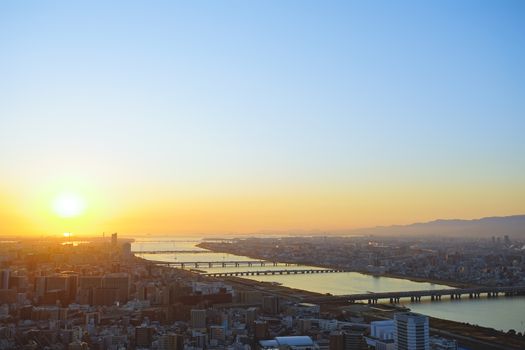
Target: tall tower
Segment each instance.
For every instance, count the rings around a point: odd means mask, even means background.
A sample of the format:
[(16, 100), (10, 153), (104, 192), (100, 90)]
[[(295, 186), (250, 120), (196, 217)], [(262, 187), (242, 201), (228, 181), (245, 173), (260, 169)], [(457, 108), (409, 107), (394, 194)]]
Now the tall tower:
[(1, 282), (0, 288), (3, 289), (9, 289), (9, 285), (10, 271), (9, 269), (3, 269), (2, 271), (1, 269), (1, 273), (0, 284)]
[(118, 239), (117, 237), (117, 233), (113, 233), (111, 236), (111, 242), (112, 246), (116, 246), (117, 244)]
[(429, 322), (427, 316), (409, 312), (403, 313), (396, 313), (394, 317), (395, 331), (394, 330), (395, 350), (429, 350)]

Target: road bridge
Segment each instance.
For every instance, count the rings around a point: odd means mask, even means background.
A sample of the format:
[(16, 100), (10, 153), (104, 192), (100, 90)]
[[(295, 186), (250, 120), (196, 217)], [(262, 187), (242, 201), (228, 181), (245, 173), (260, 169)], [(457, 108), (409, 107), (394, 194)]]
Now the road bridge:
[(202, 241), (200, 240), (190, 240), (192, 239), (186, 240), (179, 240), (175, 239), (171, 240), (148, 240), (136, 239), (135, 241), (134, 239), (134, 243), (146, 244), (153, 243), (199, 243)]
[(333, 269), (289, 269), (285, 270), (265, 270), (259, 271), (255, 270), (247, 271), (221, 272), (203, 273), (203, 275), (214, 277), (244, 276), (272, 275), (284, 275), (303, 274), (326, 273), (331, 273), (346, 272), (345, 270)]
[(410, 298), (410, 301), (420, 301), (422, 297), (430, 297), (431, 301), (440, 300), (443, 296), (452, 299), (461, 299), (463, 295), (472, 298), (478, 298), (483, 295), (490, 297), (497, 297), (501, 294), (506, 296), (521, 295), (525, 295), (525, 285), (523, 286), (501, 287), (485, 287), (463, 288), (442, 289), (432, 290), (407, 291), (395, 292), (386, 292), (355, 294), (336, 296), (327, 296), (308, 298), (304, 302), (321, 303), (325, 303), (344, 302), (353, 303), (357, 301), (366, 301), (370, 304), (376, 303), (380, 300), (388, 300), (392, 303), (399, 303), (401, 298)]
[(214, 253), (213, 251), (205, 250), (144, 250), (140, 251), (134, 251), (131, 253), (138, 254), (185, 254), (183, 253), (190, 254), (197, 254), (210, 253)]
[(246, 266), (250, 267), (261, 266), (297, 266), (297, 264), (284, 263), (274, 262), (262, 260), (224, 260), (222, 261), (175, 261), (171, 262), (161, 261), (150, 261), (154, 264), (180, 268), (191, 267), (195, 268), (204, 267), (212, 268), (213, 267), (235, 267)]

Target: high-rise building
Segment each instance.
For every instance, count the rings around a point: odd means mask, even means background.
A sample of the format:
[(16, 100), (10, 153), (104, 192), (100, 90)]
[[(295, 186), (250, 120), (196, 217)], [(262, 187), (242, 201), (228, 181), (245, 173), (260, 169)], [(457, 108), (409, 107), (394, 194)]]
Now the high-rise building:
[(362, 331), (355, 330), (351, 330), (349, 331), (345, 331), (343, 334), (343, 341), (344, 345), (343, 349), (346, 350), (366, 350), (368, 347), (364, 338), (363, 333)]
[(192, 336), (194, 345), (198, 348), (205, 349), (208, 342), (208, 338), (206, 333), (196, 332), (194, 332)]
[(78, 280), (78, 287), (81, 289), (87, 289), (101, 287), (102, 285), (102, 277), (100, 276), (80, 276)]
[(143, 347), (150, 348), (152, 343), (154, 328), (142, 326), (135, 328), (135, 339), (136, 347)]
[(403, 313), (396, 313), (394, 317), (395, 330), (394, 332), (395, 350), (429, 350), (429, 321), (427, 316), (410, 312), (405, 312)]
[(310, 319), (298, 319), (297, 322), (298, 329), (301, 334), (304, 334), (309, 331), (312, 327), (312, 320)]
[(386, 320), (382, 321), (374, 321), (370, 323), (370, 336), (366, 337), (368, 345), (375, 346), (375, 350), (392, 350), (395, 348), (394, 339), (394, 333), (395, 329), (394, 320)]
[(329, 350), (343, 350), (344, 348), (344, 336), (342, 332), (340, 331), (335, 331), (330, 334), (329, 341)]
[(35, 278), (34, 286), (35, 290), (35, 294), (39, 297), (43, 297), (45, 295), (46, 289), (46, 277), (44, 276), (38, 276), (36, 277)]
[(73, 273), (69, 273), (67, 274), (68, 278), (68, 296), (69, 300), (71, 303), (76, 301), (78, 290), (78, 274)]
[(370, 335), (375, 338), (384, 340), (387, 339), (393, 339), (394, 335), (395, 327), (394, 320), (385, 320), (383, 321), (372, 321), (370, 324)]
[(246, 325), (249, 329), (253, 329), (253, 327), (254, 323), (257, 318), (257, 308), (253, 307), (251, 307), (246, 310)]
[(329, 350), (364, 350), (368, 349), (363, 333), (362, 329), (353, 329), (351, 330), (339, 331), (335, 331), (330, 334), (329, 343)]
[(255, 321), (254, 324), (254, 332), (255, 338), (259, 340), (268, 338), (268, 323), (265, 321)]
[(92, 305), (97, 306), (108, 306), (115, 305), (119, 300), (119, 290), (116, 288), (94, 288), (92, 292)]
[(46, 291), (55, 290), (61, 290), (66, 291), (68, 288), (68, 279), (66, 276), (60, 275), (54, 275), (50, 276), (46, 276), (46, 288), (45, 286)]
[(111, 236), (111, 242), (112, 246), (116, 247), (117, 245), (118, 240), (117, 235), (117, 233), (113, 233)]
[(124, 258), (127, 258), (131, 257), (132, 253), (131, 252), (131, 243), (127, 242), (126, 242), (122, 244), (122, 254)]
[(262, 308), (263, 312), (274, 315), (279, 313), (279, 298), (276, 296), (264, 296), (262, 299)]
[(206, 310), (195, 309), (191, 309), (191, 324), (192, 328), (201, 329), (207, 328), (206, 327), (206, 319), (207, 313), (206, 315)]
[(170, 333), (162, 335), (159, 339), (159, 349), (162, 350), (183, 350), (184, 346), (184, 339), (183, 335), (179, 334), (171, 333)]
[[(35, 278), (35, 291), (38, 296), (49, 301), (55, 298), (53, 301), (59, 300), (64, 305), (75, 302), (77, 297), (78, 275), (74, 272), (67, 272), (65, 273), (55, 274), (48, 276), (39, 276)], [(56, 294), (56, 296), (52, 296), (52, 294)]]
[(220, 325), (214, 325), (210, 326), (210, 339), (214, 339), (220, 341), (224, 341), (226, 336), (226, 331), (224, 326)]
[(9, 285), (10, 271), (9, 269), (5, 269), (1, 270), (1, 276), (0, 280), (1, 284), (0, 289), (9, 289)]
[(128, 301), (129, 297), (130, 279), (128, 273), (112, 273), (104, 276), (102, 280), (102, 288), (114, 288), (118, 289), (118, 300), (121, 304), (125, 304)]
[(94, 290), (102, 287), (102, 276), (78, 276), (78, 284), (77, 299), (80, 304), (86, 304), (93, 305), (93, 300)]

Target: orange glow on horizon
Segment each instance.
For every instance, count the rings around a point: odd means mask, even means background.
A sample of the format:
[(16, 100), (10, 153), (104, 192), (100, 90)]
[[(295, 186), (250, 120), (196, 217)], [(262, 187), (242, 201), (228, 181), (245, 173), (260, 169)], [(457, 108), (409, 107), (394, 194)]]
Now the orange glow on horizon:
[[(61, 235), (65, 232), (80, 235), (97, 235), (105, 231), (117, 231), (127, 235), (144, 234), (226, 234), (272, 232), (340, 232), (357, 228), (429, 221), (440, 218), (460, 218), (471, 219), (486, 216), (519, 214), (523, 193), (516, 192), (512, 195), (487, 190), (481, 191), (475, 185), (471, 188), (451, 186), (447, 189), (433, 188), (410, 184), (396, 189), (378, 186), (340, 186), (343, 190), (337, 191), (337, 186), (332, 184), (330, 188), (319, 186), (279, 188), (275, 187), (270, 190), (247, 193), (243, 190), (209, 190), (205, 193), (177, 190), (172, 188), (146, 187), (127, 192), (115, 189), (111, 196), (107, 192), (103, 197), (94, 187), (87, 191), (81, 188), (77, 191), (48, 191), (37, 200), (30, 197), (3, 197), (0, 207), (10, 209), (2, 212), (3, 225), (1, 235)], [(50, 203), (56, 203), (58, 197), (62, 206), (50, 208)], [(500, 209), (497, 213), (493, 209), (495, 205)]]

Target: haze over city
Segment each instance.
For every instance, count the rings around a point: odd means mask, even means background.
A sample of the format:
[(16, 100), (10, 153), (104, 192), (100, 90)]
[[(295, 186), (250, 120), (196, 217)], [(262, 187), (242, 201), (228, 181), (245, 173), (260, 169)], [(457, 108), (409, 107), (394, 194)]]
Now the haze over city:
[(520, 1), (368, 2), (331, 1), (241, 2), (73, 2), (5, 1), (0, 4), (0, 177), (0, 235), (99, 234), (107, 230), (130, 234), (194, 234), (312, 231), (322, 232), (453, 218), (469, 219), (525, 213), (525, 144), (524, 140), (525, 62), (524, 4)]

